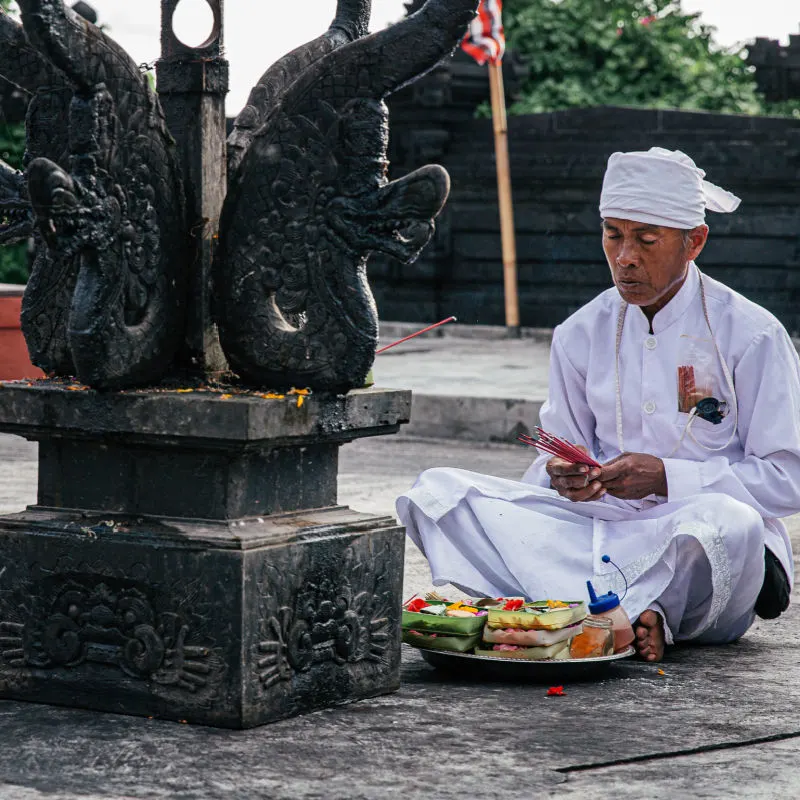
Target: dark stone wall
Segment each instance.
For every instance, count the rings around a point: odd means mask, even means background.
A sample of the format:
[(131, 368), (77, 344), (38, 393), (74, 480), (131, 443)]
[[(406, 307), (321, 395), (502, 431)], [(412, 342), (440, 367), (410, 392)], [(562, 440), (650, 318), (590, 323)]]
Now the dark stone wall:
[[(774, 312), (793, 333), (800, 329), (800, 120), (672, 111), (600, 107), (509, 118), (509, 133), (518, 254), (521, 325), (535, 327), (553, 327), (611, 283), (600, 245), (599, 196), (606, 160), (616, 150), (640, 150), (656, 145), (688, 152), (707, 173), (709, 179), (738, 194), (744, 202), (734, 215), (709, 214), (711, 239), (699, 262), (702, 269)], [(486, 70), (477, 73), (464, 61), (454, 61), (390, 99), (392, 172), (396, 176), (432, 160), (444, 165), (452, 177), (452, 194), (439, 222), (436, 238), (415, 264), (405, 265), (375, 256), (370, 263), (370, 278), (382, 319), (429, 322), (454, 314), (464, 323), (503, 325), (504, 319), (502, 268), (492, 126), (489, 119), (474, 119), (477, 74), (487, 87)]]
[(748, 48), (747, 64), (755, 68), (755, 76), (758, 87), (768, 101), (779, 102), (800, 98), (800, 35), (791, 34), (788, 45), (783, 45), (777, 40), (759, 37)]

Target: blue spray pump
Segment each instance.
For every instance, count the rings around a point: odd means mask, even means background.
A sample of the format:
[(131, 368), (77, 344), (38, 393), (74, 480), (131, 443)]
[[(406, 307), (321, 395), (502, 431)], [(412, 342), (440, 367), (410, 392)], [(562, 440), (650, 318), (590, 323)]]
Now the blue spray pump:
[(619, 572), (625, 583), (625, 590), (621, 599), (615, 592), (611, 591), (598, 597), (591, 581), (587, 580), (587, 587), (590, 599), (589, 608), (590, 615), (598, 615), (610, 610), (618, 606), (627, 594), (628, 588), (627, 579), (619, 566), (607, 555), (602, 555), (601, 560), (605, 563), (611, 563)]
[[(589, 607), (589, 613), (594, 616), (604, 616), (611, 620), (614, 633), (614, 653), (623, 652), (633, 641), (634, 633), (628, 617), (620, 605), (621, 601), (618, 595), (612, 591), (602, 595), (597, 595), (591, 581), (587, 580), (587, 587), (590, 599)], [(627, 580), (621, 569), (611, 559), (609, 555), (602, 555), (601, 560), (605, 563), (611, 563), (620, 573), (625, 583), (625, 589), (622, 599), (627, 595), (628, 587)]]

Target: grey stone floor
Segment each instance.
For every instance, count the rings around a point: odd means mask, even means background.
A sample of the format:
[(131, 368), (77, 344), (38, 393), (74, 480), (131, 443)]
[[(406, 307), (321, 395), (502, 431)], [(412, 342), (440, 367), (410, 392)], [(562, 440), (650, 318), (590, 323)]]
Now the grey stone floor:
[[(545, 336), (515, 340), (501, 339), (467, 338), (461, 335), (437, 337), (432, 332), (378, 355), (373, 370), (376, 384), (392, 388), (411, 388), (415, 393), (443, 396), (464, 396), (492, 399), (498, 396), (531, 401), (543, 401), (547, 395), (549, 352), (549, 342)], [(382, 336), (381, 344), (388, 343), (390, 337)], [(403, 332), (397, 331), (399, 339)]]
[[(244, 798), (375, 800), (379, 798), (598, 798), (800, 798), (800, 612), (794, 607), (776, 622), (758, 622), (739, 644), (718, 648), (685, 648), (672, 651), (661, 666), (626, 661), (597, 683), (567, 683), (565, 697), (546, 697), (546, 686), (522, 682), (484, 682), (436, 672), (406, 647), (401, 691), (393, 695), (315, 713), (248, 732), (234, 732), (32, 704), (0, 702), (0, 800), (122, 800), (126, 798)], [(426, 466), (449, 464), (512, 477), (524, 470), (530, 453), (521, 448), (392, 438), (362, 441), (342, 448), (340, 500), (364, 511), (391, 512), (394, 498)], [(35, 448), (15, 438), (0, 436), (0, 509), (14, 511), (35, 499)], [(428, 575), (420, 555), (409, 548), (406, 565), (408, 594), (427, 585)], [(790, 520), (795, 540), (800, 528), (796, 518)]]

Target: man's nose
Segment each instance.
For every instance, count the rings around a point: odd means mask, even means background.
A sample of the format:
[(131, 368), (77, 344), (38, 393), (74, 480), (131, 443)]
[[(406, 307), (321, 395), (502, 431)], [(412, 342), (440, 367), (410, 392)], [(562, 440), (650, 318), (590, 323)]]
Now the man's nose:
[(638, 265), (638, 253), (635, 247), (625, 241), (623, 242), (616, 259), (618, 266), (623, 267), (634, 267)]

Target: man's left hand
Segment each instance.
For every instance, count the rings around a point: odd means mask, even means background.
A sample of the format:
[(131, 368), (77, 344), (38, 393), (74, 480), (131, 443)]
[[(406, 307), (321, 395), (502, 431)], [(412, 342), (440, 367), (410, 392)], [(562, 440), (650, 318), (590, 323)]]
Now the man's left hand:
[(661, 459), (648, 454), (636, 453), (625, 453), (603, 465), (598, 480), (610, 495), (622, 499), (641, 499), (652, 494), (667, 495), (667, 483), (664, 465)]

